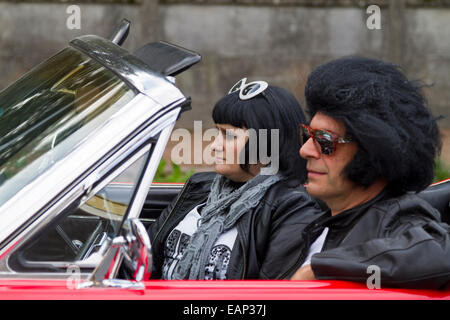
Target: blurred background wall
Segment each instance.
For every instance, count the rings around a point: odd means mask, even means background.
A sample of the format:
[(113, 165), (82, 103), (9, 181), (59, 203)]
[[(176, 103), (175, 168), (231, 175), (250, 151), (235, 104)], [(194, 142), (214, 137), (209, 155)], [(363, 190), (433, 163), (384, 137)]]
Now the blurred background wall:
[[(66, 2), (57, 0), (47, 1), (4, 1), (0, 2), (0, 88), (4, 88), (38, 63), (65, 47), (70, 40), (79, 35), (92, 34), (109, 37), (122, 18), (127, 18), (132, 22), (130, 34), (123, 46), (132, 52), (148, 41), (162, 40), (174, 43), (199, 52), (203, 57), (202, 62), (178, 77), (177, 82), (184, 93), (192, 97), (193, 110), (184, 114), (176, 127), (192, 129), (195, 120), (203, 120), (203, 130), (212, 127), (211, 111), (215, 102), (224, 95), (235, 82), (243, 77), (253, 80), (262, 79), (291, 91), (304, 106), (303, 91), (306, 79), (312, 69), (328, 60), (347, 55), (360, 55), (388, 60), (401, 66), (409, 78), (421, 80), (427, 85), (425, 91), (431, 109), (436, 116), (442, 115), (446, 116), (439, 124), (444, 136), (443, 162), (450, 163), (450, 0), (440, 0), (233, 0), (106, 0)], [(366, 12), (368, 6), (376, 4), (381, 10), (381, 29), (368, 29), (367, 22), (372, 14)], [(69, 29), (67, 22), (71, 15), (67, 10), (72, 4), (80, 7), (80, 29)]]

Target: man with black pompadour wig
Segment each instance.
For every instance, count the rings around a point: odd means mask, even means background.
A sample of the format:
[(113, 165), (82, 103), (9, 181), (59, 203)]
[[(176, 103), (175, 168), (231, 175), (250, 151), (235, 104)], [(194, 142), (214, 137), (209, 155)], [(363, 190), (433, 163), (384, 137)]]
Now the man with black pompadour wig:
[(448, 287), (450, 282), (450, 227), (441, 221), (439, 212), (427, 202), (418, 197), (416, 193), (426, 188), (433, 180), (434, 160), (441, 150), (441, 138), (435, 118), (428, 109), (419, 83), (408, 80), (397, 66), (379, 60), (357, 57), (336, 59), (318, 67), (308, 77), (305, 93), (310, 123), (301, 125), (301, 134), (303, 141), (299, 156), (307, 160), (308, 180), (306, 186), (308, 193), (326, 203), (329, 210), (308, 226), (304, 233), (303, 263), (291, 279), (296, 280), (329, 279), (366, 282), (374, 265), (380, 270), (380, 282), (382, 287), (397, 287), (439, 289)]

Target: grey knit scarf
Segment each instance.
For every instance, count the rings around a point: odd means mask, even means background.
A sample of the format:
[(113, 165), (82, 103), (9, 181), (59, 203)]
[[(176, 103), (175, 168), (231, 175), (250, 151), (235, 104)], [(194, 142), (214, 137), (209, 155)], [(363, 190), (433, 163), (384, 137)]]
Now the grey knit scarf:
[(213, 245), (221, 234), (233, 228), (237, 220), (252, 208), (256, 207), (267, 190), (270, 186), (283, 179), (282, 175), (258, 175), (248, 181), (243, 185), (236, 189), (232, 187), (230, 181), (225, 177), (218, 174), (212, 182), (211, 191), (205, 205), (201, 212), (200, 225), (197, 230), (192, 236), (173, 274), (173, 279), (205, 279), (205, 267), (210, 256)]

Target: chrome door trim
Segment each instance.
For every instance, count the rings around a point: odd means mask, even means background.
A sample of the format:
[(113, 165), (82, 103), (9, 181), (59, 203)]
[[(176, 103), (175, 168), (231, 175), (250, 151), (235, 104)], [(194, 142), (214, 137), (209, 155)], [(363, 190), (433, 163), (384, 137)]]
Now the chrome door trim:
[[(113, 171), (105, 177), (98, 173), (104, 170), (102, 165), (85, 179), (95, 181), (95, 177), (105, 178), (101, 182), (93, 188), (89, 188), (89, 193), (81, 191), (84, 185), (80, 183), (79, 187), (73, 189), (65, 196), (54, 206), (49, 209), (47, 213), (43, 213), (34, 223), (27, 228), (11, 242), (15, 244), (13, 249), (3, 256), (0, 263), (0, 277), (3, 273), (2, 272), (17, 274), (30, 274), (23, 272), (17, 272), (10, 268), (8, 262), (9, 258), (15, 252), (34, 235), (43, 229), (65, 209), (74, 201), (82, 196), (79, 206), (83, 205), (92, 195), (94, 195), (112, 180), (125, 170), (143, 155), (151, 150), (151, 144), (148, 143), (140, 146), (141, 150), (139, 150)], [(67, 267), (71, 265), (79, 265), (83, 268), (83, 263), (78, 264), (77, 261), (72, 262), (56, 261), (55, 262), (49, 261), (41, 262), (37, 261), (32, 263), (46, 265), (50, 264), (58, 268)], [(134, 148), (131, 152), (129, 148), (123, 148), (127, 157), (134, 151)], [(116, 162), (121, 162), (123, 157), (119, 157)], [(50, 274), (60, 274), (56, 272)], [(103, 165), (108, 167), (108, 164)]]
[(161, 184), (158, 182), (154, 182), (150, 187), (149, 191), (152, 188), (157, 188), (178, 189), (182, 189), (184, 185), (184, 183), (170, 184)]
[[(159, 133), (159, 138), (154, 150), (144, 173), (144, 179), (140, 179), (140, 184), (136, 187), (147, 191), (152, 180), (146, 180), (150, 178), (153, 179), (157, 166), (156, 159), (160, 159), (169, 138), (177, 117), (182, 108), (178, 107), (162, 117), (152, 124), (138, 136), (131, 140), (116, 153), (115, 162), (116, 164), (121, 162), (132, 153), (136, 153), (128, 159), (113, 171), (105, 174), (105, 168), (110, 169), (114, 167), (110, 161), (106, 161), (92, 172), (82, 181), (78, 185), (73, 188), (53, 206), (47, 210), (35, 221), (12, 240), (0, 253), (4, 255), (0, 261), (0, 276), (7, 274), (15, 274), (17, 278), (30, 273), (13, 271), (8, 265), (8, 261), (11, 255), (17, 250), (32, 236), (44, 228), (75, 200), (83, 196), (81, 200), (80, 205), (88, 200), (90, 196), (105, 186), (115, 177), (125, 170), (130, 165), (145, 153), (151, 150), (150, 139)], [(129, 207), (128, 212), (136, 212), (132, 215), (139, 215), (140, 209), (135, 203), (136, 195), (132, 203), (134, 205), (133, 209)], [(54, 266), (61, 267), (73, 265), (78, 265), (77, 262), (57, 262)], [(92, 186), (98, 179), (102, 179), (101, 183), (92, 188)], [(147, 193), (143, 193), (144, 198), (141, 204), (141, 209)], [(86, 182), (89, 181), (88, 191), (86, 191)], [(31, 273), (34, 275), (47, 273)], [(83, 267), (82, 260), (79, 266)], [(138, 200), (142, 196), (138, 194)], [(135, 149), (142, 149), (136, 152)], [(59, 273), (48, 273), (51, 274), (61, 274)], [(12, 250), (8, 250), (12, 246)], [(47, 264), (52, 262), (44, 262)]]
[[(112, 163), (120, 154), (111, 154), (111, 151), (116, 149), (119, 144), (132, 138), (138, 128), (150, 127), (145, 130), (147, 134), (153, 130), (161, 130), (163, 126), (167, 125), (167, 117), (160, 112), (164, 107), (158, 105), (146, 96), (139, 94), (100, 128), (93, 136), (76, 146), (71, 154), (59, 161), (50, 169), (24, 188), (0, 208), (0, 214), (2, 221), (0, 228), (0, 242), (2, 242), (46, 207), (45, 211), (60, 201), (55, 199), (61, 198), (63, 190), (77, 190), (75, 197), (88, 191), (93, 182), (100, 177), (90, 174), (83, 178), (89, 170), (96, 166), (101, 159), (109, 158)], [(157, 116), (161, 117), (149, 126), (148, 122)], [(134, 148), (128, 142), (128, 148)], [(139, 136), (144, 138), (145, 134)]]

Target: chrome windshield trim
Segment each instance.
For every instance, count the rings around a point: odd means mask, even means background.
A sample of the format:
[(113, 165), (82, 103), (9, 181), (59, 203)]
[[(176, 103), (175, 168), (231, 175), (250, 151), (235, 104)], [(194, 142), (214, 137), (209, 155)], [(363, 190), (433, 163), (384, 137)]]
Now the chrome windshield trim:
[[(82, 205), (90, 198), (96, 194), (112, 181), (115, 178), (128, 168), (132, 164), (145, 154), (151, 150), (151, 143), (149, 143), (143, 147), (130, 158), (117, 168), (112, 170), (112, 164), (110, 171), (104, 179), (94, 187), (90, 191), (86, 196), (81, 202), (80, 205)], [(129, 156), (130, 152), (125, 152), (123, 158)], [(108, 169), (105, 168), (104, 172), (108, 172)], [(116, 160), (115, 163), (120, 162), (120, 160)], [(135, 185), (130, 185), (131, 189)]]
[(141, 211), (151, 185), (159, 163), (163, 154), (165, 148), (169, 139), (177, 117), (179, 112), (172, 112), (172, 116), (170, 120), (167, 120), (173, 122), (165, 128), (161, 132), (150, 159), (137, 190), (134, 200), (130, 206), (128, 214), (127, 219), (134, 218), (138, 218)]
[(130, 86), (154, 100), (161, 105), (167, 106), (184, 97), (180, 90), (171, 82), (162, 75), (151, 70), (146, 64), (123, 48), (108, 40), (94, 35), (87, 35), (76, 38), (70, 42), (70, 45), (96, 61), (114, 73)]
[[(90, 186), (106, 171), (82, 178), (90, 171), (94, 169), (98, 162), (105, 158), (116, 159), (121, 155), (112, 153), (119, 145), (135, 136), (139, 128), (151, 127), (144, 130), (148, 134), (161, 126), (161, 121), (170, 124), (165, 116), (149, 126), (149, 122), (162, 114), (164, 107), (157, 104), (146, 96), (139, 94), (134, 98), (101, 127), (90, 137), (81, 143), (66, 157), (59, 161), (51, 168), (25, 187), (0, 208), (0, 216), (2, 220), (0, 227), (0, 240), (4, 250), (6, 243), (3, 242), (13, 234), (31, 219), (35, 219), (36, 214), (42, 214), (44, 209), (50, 205), (54, 206), (58, 204), (65, 195), (61, 193), (65, 190), (71, 190), (72, 195), (70, 199), (89, 191)], [(104, 166), (112, 166), (107, 161)], [(128, 148), (133, 147), (127, 144)]]
[[(140, 150), (138, 151), (117, 168), (109, 173), (101, 182), (88, 192), (83, 192), (85, 188), (85, 184), (81, 183), (70, 191), (53, 206), (39, 217), (36, 221), (19, 235), (20, 242), (11, 241), (17, 245), (5, 255), (0, 263), (0, 272), (15, 272), (9, 265), (9, 258), (15, 252), (32, 237), (43, 229), (65, 209), (77, 199), (83, 196), (79, 204), (81, 206), (92, 196), (106, 185), (113, 179), (125, 170), (139, 158), (144, 154), (150, 151), (151, 145), (145, 141), (143, 146), (139, 145)], [(71, 262), (65, 261), (44, 261), (46, 262), (33, 261), (33, 264), (37, 265), (39, 264), (46, 265), (50, 264), (55, 267), (62, 267), (70, 265), (77, 265), (82, 267), (83, 261), (75, 261)], [(103, 167), (109, 167), (109, 163), (105, 163), (88, 176), (84, 181), (94, 181), (96, 177), (102, 176), (99, 172), (104, 172)], [(125, 147), (119, 158), (114, 162), (122, 162), (123, 158), (128, 156), (135, 151)], [(146, 141), (149, 140), (148, 133)], [(128, 145), (134, 143), (130, 142)]]
[[(142, 210), (142, 208), (146, 199), (159, 163), (172, 131), (179, 113), (179, 110), (175, 110), (171, 114), (171, 119), (167, 121), (173, 122), (171, 124), (162, 130), (159, 137), (154, 150), (150, 158), (145, 171), (139, 185), (135, 196), (128, 210), (126, 219), (134, 218), (138, 218)], [(120, 265), (122, 261), (122, 253), (119, 253), (119, 257), (115, 261), (110, 276), (115, 277)]]
[[(0, 262), (0, 278), (2, 273), (17, 273), (11, 269), (8, 263), (10, 257), (15, 252), (35, 234), (44, 228), (75, 200), (83, 195), (80, 205), (81, 205), (94, 194), (101, 189), (144, 154), (150, 151), (152, 138), (159, 133), (158, 141), (155, 146), (148, 164), (138, 187), (141, 189), (141, 193), (137, 192), (135, 197), (128, 210), (130, 216), (138, 216), (141, 210), (154, 175), (159, 162), (157, 160), (161, 158), (167, 142), (169, 138), (177, 117), (180, 111), (179, 107), (159, 119), (136, 137), (130, 141), (118, 152), (119, 156), (115, 158), (114, 163), (120, 163), (133, 152), (135, 154), (114, 170), (111, 161), (106, 161), (76, 186), (75, 186), (62, 198), (49, 209), (45, 212), (32, 224), (13, 240), (9, 244), (14, 244), (14, 248), (9, 251), (9, 245), (0, 251), (0, 255), (4, 254)], [(76, 265), (82, 268), (86, 268), (82, 261), (76, 261), (72, 262), (42, 262), (42, 266), (50, 264), (56, 267), (63, 267), (69, 265)], [(93, 189), (85, 183), (94, 183), (100, 178), (102, 179), (100, 183), (96, 184)], [(85, 190), (87, 186), (89, 193)], [(59, 274), (63, 272), (55, 273)]]

